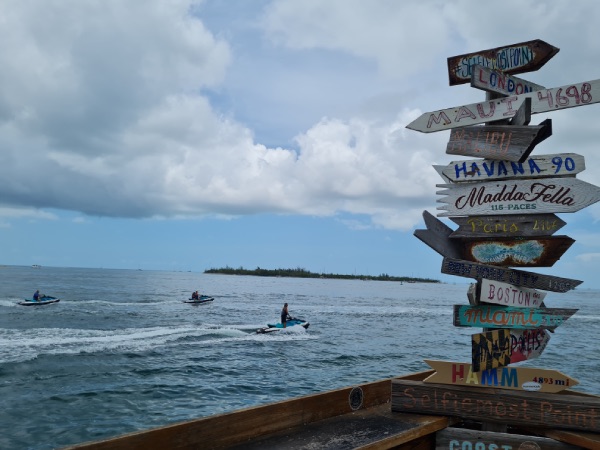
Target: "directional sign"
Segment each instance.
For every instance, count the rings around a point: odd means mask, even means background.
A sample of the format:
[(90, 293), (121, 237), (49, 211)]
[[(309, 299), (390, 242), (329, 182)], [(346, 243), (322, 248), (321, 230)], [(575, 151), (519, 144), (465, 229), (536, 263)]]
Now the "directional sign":
[(532, 156), (521, 162), (488, 159), (452, 161), (447, 166), (433, 165), (443, 179), (455, 183), (481, 181), (489, 181), (503, 179), (540, 178), (568, 176), (572, 177), (585, 170), (585, 161), (583, 156), (573, 153), (541, 155)]
[(527, 236), (548, 236), (553, 234), (567, 223), (554, 214), (533, 214), (531, 215), (504, 215), (500, 216), (496, 215), (458, 217), (450, 217), (450, 219), (459, 225), (459, 228), (450, 234), (450, 238), (468, 237), (466, 238), (479, 237), (512, 236), (512, 237)]
[(422, 213), (428, 230), (415, 230), (414, 235), (431, 248), (443, 256), (446, 256), (456, 258), (460, 258), (461, 252), (459, 245), (460, 243), (452, 240), (447, 237), (454, 231), (426, 210)]
[(497, 69), (508, 74), (516, 74), (538, 70), (557, 53), (559, 49), (539, 39), (526, 42), (450, 57), (447, 60), (449, 75), (449, 84), (454, 85), (466, 83), (470, 81), (472, 72), (472, 66), (477, 65)]
[(488, 214), (502, 215), (507, 214), (569, 213), (578, 211), (600, 200), (600, 188), (596, 186), (574, 178), (548, 178), (537, 180), (500, 180), (491, 182), (436, 185), (447, 189), (436, 192), (446, 197), (437, 200), (447, 204), (436, 209), (445, 211), (437, 216), (483, 215)]
[(447, 154), (482, 157), (495, 160), (516, 161), (524, 161), (533, 150), (536, 145), (552, 134), (551, 120), (547, 119), (538, 126), (528, 126), (494, 125), (463, 127), (452, 130), (446, 149)]
[(552, 393), (559, 392), (577, 385), (578, 381), (558, 371), (527, 367), (505, 367), (475, 372), (471, 370), (471, 364), (465, 363), (431, 360), (424, 360), (436, 372), (423, 380), (426, 383), (434, 383), (478, 387), (490, 387), (503, 389)]
[(540, 356), (550, 340), (550, 334), (545, 329), (525, 330), (499, 329), (472, 335), (472, 371), (477, 372), (506, 366), (510, 364), (532, 359)]
[(480, 302), (490, 303), (499, 305), (525, 308), (534, 307), (542, 307), (546, 293), (532, 289), (516, 286), (506, 283), (485, 279), (481, 279), (481, 287), (478, 298)]
[(575, 313), (579, 309), (551, 308), (519, 308), (495, 305), (454, 305), (453, 325), (459, 327), (499, 328), (520, 329), (555, 328), (559, 326)]
[(518, 95), (535, 91), (546, 89), (545, 87), (527, 81), (519, 78), (508, 75), (504, 72), (484, 67), (480, 65), (476, 65), (472, 67), (471, 86), (489, 92), (497, 93), (508, 96), (511, 95)]
[(573, 289), (582, 283), (582, 281), (545, 275), (521, 270), (481, 264), (445, 257), (442, 263), (441, 272), (445, 274), (477, 279), (486, 279), (498, 281), (511, 284), (517, 286), (556, 292), (566, 292)]
[(461, 259), (486, 264), (525, 267), (552, 267), (575, 241), (567, 236), (548, 236), (534, 238), (492, 237), (457, 239), (462, 242), (461, 248)]
[[(435, 433), (435, 450), (488, 450), (543, 450), (580, 450), (584, 448), (578, 445), (572, 445), (566, 442), (577, 443), (577, 438), (582, 439), (577, 434), (571, 431), (556, 432), (553, 425), (547, 432), (541, 431), (535, 432), (541, 428), (531, 427), (532, 431), (526, 434), (518, 434), (514, 432), (497, 432), (474, 430), (450, 426)], [(552, 433), (557, 433), (569, 436), (569, 438), (562, 438), (563, 442), (556, 437), (552, 438)], [(521, 433), (528, 432), (526, 428), (519, 426)], [(506, 423), (501, 423), (501, 427), (506, 428)], [(600, 435), (595, 443), (600, 443)], [(597, 448), (595, 447), (584, 447), (587, 448)]]
[(541, 113), (568, 108), (592, 104), (600, 102), (600, 79), (549, 89), (514, 96), (506, 97), (425, 113), (406, 126), (407, 128), (428, 133), (511, 118), (515, 115), (526, 98), (532, 98), (531, 114)]

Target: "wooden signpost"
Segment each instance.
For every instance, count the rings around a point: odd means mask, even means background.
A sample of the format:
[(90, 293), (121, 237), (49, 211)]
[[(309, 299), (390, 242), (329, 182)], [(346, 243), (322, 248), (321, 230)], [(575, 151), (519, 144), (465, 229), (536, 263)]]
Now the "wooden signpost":
[(538, 238), (512, 237), (492, 237), (460, 239), (461, 259), (484, 264), (516, 266), (517, 267), (552, 267), (575, 241), (567, 236), (547, 236)]
[(471, 336), (472, 352), (472, 370), (475, 372), (502, 367), (515, 363), (536, 358), (540, 356), (548, 344), (550, 339), (550, 335), (548, 331), (544, 329), (497, 329), (491, 331), (475, 334)]
[(555, 440), (550, 438), (512, 433), (500, 433), (467, 429), (454, 427), (449, 427), (436, 433), (436, 445), (435, 450), (581, 450), (580, 446), (573, 445)]
[(444, 180), (454, 183), (481, 181), (489, 181), (505, 179), (513, 179), (561, 177), (573, 177), (585, 170), (585, 160), (583, 156), (571, 153), (563, 154), (541, 155), (532, 156), (521, 162), (488, 159), (452, 161), (446, 166), (433, 165)]
[(564, 221), (554, 214), (533, 214), (531, 215), (506, 215), (500, 216), (496, 215), (459, 217), (449, 217), (460, 227), (449, 235), (450, 238), (457, 238), (462, 237), (469, 238), (473, 237), (532, 236), (548, 236), (553, 234), (566, 224)]
[(434, 383), (480, 387), (490, 387), (503, 389), (540, 392), (559, 392), (579, 384), (578, 381), (558, 371), (527, 367), (505, 367), (475, 372), (471, 369), (471, 364), (454, 362), (431, 360), (424, 360), (436, 372), (423, 380), (426, 383)]
[(477, 279), (485, 278), (528, 288), (539, 289), (556, 292), (566, 292), (573, 289), (582, 283), (582, 281), (545, 275), (537, 273), (497, 266), (485, 265), (446, 257), (443, 259), (441, 271), (445, 274)]
[[(531, 115), (600, 102), (600, 79), (550, 89), (511, 75), (539, 69), (559, 50), (540, 39), (448, 58), (450, 85), (470, 82), (471, 86), (486, 91), (486, 101), (424, 113), (406, 127), (424, 133), (451, 130), (445, 153), (479, 159), (453, 161), (445, 166), (434, 166), (446, 184), (439, 184), (438, 216), (447, 216), (459, 226), (454, 230), (425, 211), (426, 230), (415, 230), (414, 235), (443, 256), (441, 273), (478, 280), (467, 291), (468, 305), (454, 305), (453, 324), (457, 327), (481, 327), (484, 332), (471, 335), (471, 364), (425, 360), (436, 371), (423, 381), (392, 380), (392, 411), (447, 415), (481, 422), (481, 433), (458, 428), (438, 433), (436, 450), (515, 448), (541, 448), (571, 450), (571, 446), (551, 440), (539, 441), (531, 436), (506, 435), (507, 425), (525, 428), (543, 427), (554, 437), (565, 438), (560, 429), (600, 432), (600, 399), (580, 402), (581, 397), (561, 392), (579, 383), (559, 371), (525, 367), (515, 368), (508, 365), (539, 357), (547, 346), (552, 332), (578, 310), (571, 308), (548, 308), (544, 303), (546, 291), (564, 293), (580, 285), (581, 281), (520, 270), (509, 267), (546, 267), (554, 265), (575, 240), (567, 236), (552, 236), (566, 224), (553, 213), (573, 213), (600, 200), (600, 188), (575, 178), (586, 168), (583, 156), (572, 153), (531, 156), (536, 145), (552, 135), (551, 119), (530, 127)], [(575, 444), (593, 442), (597, 446), (600, 436), (584, 440), (578, 435)]]
[(521, 329), (554, 328), (559, 326), (575, 313), (579, 309), (553, 308), (538, 308), (510, 307), (494, 305), (454, 305), (454, 318), (453, 322), (454, 326), (467, 327), (494, 328)]
[(600, 432), (600, 398), (570, 394), (551, 394), (537, 393), (487, 388), (474, 388), (468, 389), (463, 386), (456, 386), (426, 383), (415, 381), (398, 379), (393, 381), (391, 411), (419, 414), (431, 414), (457, 417), (476, 421), (485, 420), (502, 424), (560, 429), (580, 430), (595, 433)]
[(438, 202), (448, 204), (437, 208), (444, 211), (438, 216), (451, 216), (493, 214), (497, 215), (512, 214), (563, 213), (575, 212), (593, 204), (600, 200), (600, 188), (577, 178), (559, 178), (500, 180), (478, 183), (442, 184), (436, 186), (446, 189), (436, 192), (447, 197), (438, 199)]
[(450, 57), (447, 60), (450, 85), (456, 85), (469, 82), (471, 78), (473, 66), (478, 65), (500, 70), (504, 73), (509, 74), (516, 74), (538, 70), (555, 55), (559, 52), (559, 49), (541, 40), (538, 39), (530, 41), (492, 49)]
[(426, 133), (446, 130), (454, 128), (474, 125), (506, 119), (513, 117), (526, 98), (531, 98), (531, 114), (541, 113), (574, 107), (588, 105), (600, 102), (600, 80), (598, 79), (519, 95), (501, 98), (425, 113), (406, 126), (407, 128)]
[(468, 156), (475, 156), (499, 160), (516, 161), (523, 161), (532, 152), (536, 145), (552, 135), (551, 119), (547, 119), (539, 125), (534, 126), (493, 125), (464, 127), (451, 130), (450, 139), (446, 148), (446, 154)]
[(525, 288), (487, 279), (481, 279), (480, 291), (477, 296), (479, 301), (482, 302), (507, 306), (528, 308), (533, 307), (541, 307), (543, 303), (546, 293), (532, 289)]

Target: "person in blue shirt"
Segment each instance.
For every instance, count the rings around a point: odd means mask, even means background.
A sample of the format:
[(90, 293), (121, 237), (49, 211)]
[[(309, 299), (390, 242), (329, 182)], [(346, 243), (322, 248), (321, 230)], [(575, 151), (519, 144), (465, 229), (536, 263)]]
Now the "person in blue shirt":
[(40, 301), (40, 295), (39, 290), (38, 291), (37, 289), (33, 295), (33, 301)]

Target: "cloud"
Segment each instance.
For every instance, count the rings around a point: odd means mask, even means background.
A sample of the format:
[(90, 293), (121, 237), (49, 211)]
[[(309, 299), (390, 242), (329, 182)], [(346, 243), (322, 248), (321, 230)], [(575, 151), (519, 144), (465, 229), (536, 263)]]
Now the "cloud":
[[(515, 41), (508, 31), (531, 25), (543, 37), (551, 32), (572, 46), (570, 33), (560, 20), (573, 21), (579, 12), (569, 16), (567, 5), (509, 1), (513, 8), (485, 8), (473, 1), (365, 2), (357, 1), (272, 1), (262, 10), (245, 7), (248, 17), (227, 22), (227, 32), (220, 32), (209, 12), (211, 2), (191, 3), (183, 0), (44, 2), (44, 9), (32, 0), (4, 4), (5, 23), (0, 29), (0, 168), (0, 216), (10, 217), (9, 210), (64, 210), (92, 216), (144, 218), (223, 217), (268, 213), (332, 216), (345, 213), (371, 217), (367, 226), (406, 230), (420, 222), (422, 209), (435, 209), (435, 184), (442, 182), (431, 166), (455, 159), (443, 154), (448, 134), (423, 135), (405, 129), (405, 125), (423, 112), (477, 101), (482, 92), (447, 86), (445, 62), (447, 56)], [(567, 150), (594, 155), (593, 116), (579, 110), (554, 128), (556, 137), (539, 145), (544, 154)], [(578, 49), (586, 58), (569, 55), (570, 72), (586, 75), (600, 50), (595, 42), (584, 41)], [(537, 81), (550, 87), (563, 76), (563, 70), (553, 70)], [(590, 172), (583, 175), (592, 181), (600, 175), (599, 163), (589, 161)], [(513, 21), (497, 20), (505, 11), (521, 11)], [(582, 24), (579, 31), (585, 36), (594, 26)], [(596, 17), (600, 8), (593, 7), (589, 17)], [(541, 14), (545, 21), (530, 22)]]

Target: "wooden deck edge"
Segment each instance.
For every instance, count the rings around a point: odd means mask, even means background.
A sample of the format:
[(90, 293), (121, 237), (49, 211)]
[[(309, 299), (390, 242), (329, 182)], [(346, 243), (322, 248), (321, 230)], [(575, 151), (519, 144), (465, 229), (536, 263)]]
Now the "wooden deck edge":
[(547, 429), (537, 429), (525, 428), (526, 431), (532, 434), (538, 435), (556, 440), (565, 443), (579, 446), (586, 449), (595, 450), (600, 449), (600, 434), (585, 432), (580, 432), (563, 430)]
[[(126, 434), (108, 439), (65, 447), (64, 450), (87, 450), (174, 449), (186, 449), (209, 444), (211, 448), (226, 448), (258, 437), (267, 435), (291, 428), (350, 413), (359, 409), (364, 409), (391, 402), (391, 385), (393, 379), (421, 380), (432, 374), (432, 370), (424, 371), (309, 395), (273, 403), (246, 408), (225, 413)], [(357, 407), (357, 393), (361, 404)]]
[[(450, 426), (458, 422), (456, 419), (442, 416), (420, 416), (414, 416), (413, 420), (422, 422), (422, 425), (411, 429), (401, 433), (358, 448), (357, 450), (384, 450), (396, 448), (402, 448), (402, 444), (412, 443), (426, 437)], [(411, 415), (406, 414), (405, 417), (410, 417)]]

